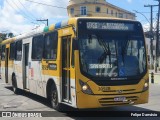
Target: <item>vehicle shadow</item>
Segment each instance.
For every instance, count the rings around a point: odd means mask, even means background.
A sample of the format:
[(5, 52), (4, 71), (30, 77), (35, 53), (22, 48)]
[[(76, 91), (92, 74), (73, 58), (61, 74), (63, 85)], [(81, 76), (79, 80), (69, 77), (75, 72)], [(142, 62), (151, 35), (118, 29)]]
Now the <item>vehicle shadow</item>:
[[(24, 91), (25, 90), (18, 89), (18, 91), (17, 95), (21, 95), (33, 100), (38, 102), (48, 107), (50, 107), (50, 104), (47, 99), (38, 95), (28, 92)], [(5, 88), (13, 92), (13, 90), (11, 86), (6, 86)]]
[[(28, 92), (20, 89), (18, 89), (18, 91), (17, 95), (21, 95), (28, 98), (32, 100), (40, 103), (47, 107), (51, 108), (51, 111), (53, 108), (53, 112), (54, 111), (53, 107), (52, 109), (50, 103), (47, 98), (45, 98), (41, 96)], [(77, 109), (70, 107), (66, 105), (63, 105), (64, 108), (63, 111), (59, 111), (63, 113), (64, 113), (68, 111), (76, 111)], [(13, 90), (12, 86), (5, 86), (5, 88), (13, 92)]]

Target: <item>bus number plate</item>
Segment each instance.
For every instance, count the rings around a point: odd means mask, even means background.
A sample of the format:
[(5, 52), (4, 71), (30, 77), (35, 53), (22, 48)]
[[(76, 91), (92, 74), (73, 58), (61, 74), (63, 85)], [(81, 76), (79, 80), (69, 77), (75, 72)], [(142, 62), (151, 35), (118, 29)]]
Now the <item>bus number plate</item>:
[(116, 97), (115, 96), (114, 101), (125, 101), (126, 99), (126, 97)]

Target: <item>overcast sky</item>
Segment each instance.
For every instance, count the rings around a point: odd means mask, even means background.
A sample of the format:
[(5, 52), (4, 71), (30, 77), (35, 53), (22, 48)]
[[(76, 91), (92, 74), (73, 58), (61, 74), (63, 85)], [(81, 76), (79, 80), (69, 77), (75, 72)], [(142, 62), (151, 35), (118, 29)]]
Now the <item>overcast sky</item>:
[[(43, 3), (54, 6), (63, 7), (63, 8), (58, 8), (32, 3), (26, 0), (0, 0), (0, 32), (12, 32), (17, 35), (28, 31), (36, 27), (37, 26), (44, 26), (44, 23), (35, 21), (38, 19), (49, 19), (49, 24), (52, 24), (63, 20), (68, 19), (67, 12), (67, 10), (66, 9), (62, 9), (65, 8), (66, 8), (69, 0), (30, 0), (33, 1)], [(157, 4), (159, 3), (153, 0), (107, 0), (108, 2), (117, 6), (123, 8), (132, 12), (135, 12), (132, 10), (136, 10), (143, 13), (150, 21), (150, 8), (146, 8), (145, 9), (144, 4)], [(144, 26), (148, 25), (148, 21), (142, 15), (138, 14), (136, 14), (137, 18)], [(154, 21), (157, 10), (156, 6), (153, 11), (154, 11)]]

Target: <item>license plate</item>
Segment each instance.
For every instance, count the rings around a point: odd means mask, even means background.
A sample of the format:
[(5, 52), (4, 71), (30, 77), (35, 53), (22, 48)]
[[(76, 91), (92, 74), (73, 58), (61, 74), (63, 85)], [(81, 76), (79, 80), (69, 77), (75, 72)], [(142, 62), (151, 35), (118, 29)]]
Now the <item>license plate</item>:
[(114, 101), (125, 101), (126, 99), (126, 97), (116, 97), (115, 96)]

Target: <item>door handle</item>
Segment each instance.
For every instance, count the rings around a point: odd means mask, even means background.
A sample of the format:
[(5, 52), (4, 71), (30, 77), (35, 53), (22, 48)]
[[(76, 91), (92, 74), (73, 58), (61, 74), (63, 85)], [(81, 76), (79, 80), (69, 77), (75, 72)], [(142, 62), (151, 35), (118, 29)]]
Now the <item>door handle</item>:
[(63, 70), (70, 70), (70, 68), (63, 68)]

